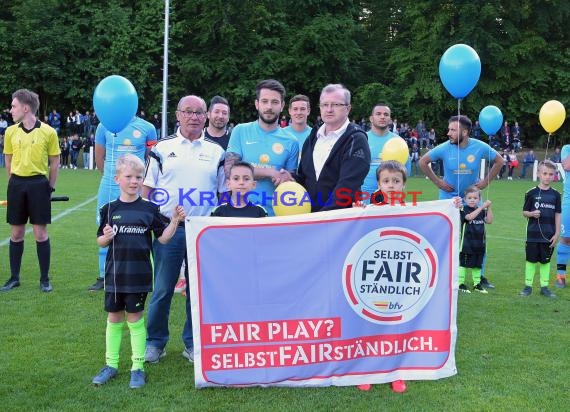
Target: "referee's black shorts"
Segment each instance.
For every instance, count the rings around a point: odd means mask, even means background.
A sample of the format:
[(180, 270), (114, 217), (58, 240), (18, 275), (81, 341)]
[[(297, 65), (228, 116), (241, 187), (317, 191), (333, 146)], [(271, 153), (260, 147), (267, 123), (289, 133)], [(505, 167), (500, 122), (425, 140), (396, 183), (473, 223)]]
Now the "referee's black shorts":
[(526, 261), (533, 263), (537, 263), (544, 264), (549, 263), (553, 252), (553, 248), (551, 247), (549, 243), (526, 242)]
[(43, 175), (38, 175), (27, 177), (23, 177), (12, 174), (9, 180), (7, 190), (7, 223), (13, 225), (23, 225), (27, 223), (29, 218), (30, 224), (45, 225), (51, 223), (51, 190), (48, 179)]

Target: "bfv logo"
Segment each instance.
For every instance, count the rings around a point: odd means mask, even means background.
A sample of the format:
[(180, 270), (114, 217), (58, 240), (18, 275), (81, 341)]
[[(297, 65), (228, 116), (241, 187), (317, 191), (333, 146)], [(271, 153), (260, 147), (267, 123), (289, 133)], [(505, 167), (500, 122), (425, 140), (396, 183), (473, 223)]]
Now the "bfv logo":
[(402, 305), (397, 302), (390, 302), (389, 305), (388, 309), (391, 309), (398, 310), (403, 308), (403, 305)]

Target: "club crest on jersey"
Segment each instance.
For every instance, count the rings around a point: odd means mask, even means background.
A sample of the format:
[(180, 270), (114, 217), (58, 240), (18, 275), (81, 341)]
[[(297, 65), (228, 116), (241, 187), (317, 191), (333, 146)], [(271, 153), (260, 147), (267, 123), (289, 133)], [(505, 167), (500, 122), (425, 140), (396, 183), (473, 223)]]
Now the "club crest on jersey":
[(272, 150), (275, 154), (279, 155), (283, 153), (284, 152), (284, 148), (282, 144), (280, 143), (274, 143), (272, 146)]

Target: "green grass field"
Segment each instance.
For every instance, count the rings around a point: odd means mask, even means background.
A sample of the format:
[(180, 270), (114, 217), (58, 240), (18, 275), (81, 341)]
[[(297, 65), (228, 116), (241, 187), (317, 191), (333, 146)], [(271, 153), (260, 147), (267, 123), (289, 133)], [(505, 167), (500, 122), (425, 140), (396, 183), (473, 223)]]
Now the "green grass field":
[[(537, 294), (538, 276), (535, 280), (535, 293), (526, 299), (517, 296), (523, 286), (525, 221), (521, 213), (524, 192), (533, 185), (529, 180), (495, 181), (484, 195), (492, 199), (496, 222), (488, 227), (487, 276), (497, 287), (487, 295), (476, 294), (460, 295), (458, 304), (457, 375), (444, 380), (408, 382), (408, 393), (401, 395), (392, 393), (388, 385), (375, 385), (370, 392), (361, 392), (352, 387), (294, 389), (276, 388), (224, 388), (196, 390), (193, 383), (193, 368), (181, 355), (183, 345), (180, 338), (184, 314), (182, 297), (175, 294), (171, 319), (171, 340), (167, 347), (168, 354), (158, 365), (147, 365), (148, 383), (143, 389), (135, 391), (128, 388), (130, 363), (130, 344), (126, 327), (123, 341), (119, 376), (104, 387), (94, 387), (90, 381), (104, 364), (106, 314), (103, 310), (103, 293), (91, 293), (86, 290), (97, 276), (97, 248), (95, 238), (95, 200), (100, 174), (94, 171), (80, 170), (62, 170), (57, 186), (57, 195), (69, 195), (72, 200), (53, 204), (54, 223), (50, 226), (53, 294), (44, 294), (39, 291), (37, 260), (33, 235), (27, 234), (21, 278), (23, 286), (0, 296), (0, 397), (3, 410), (205, 410), (209, 411), (236, 410), (242, 411), (339, 410), (463, 410), (492, 411), (515, 410), (564, 410), (568, 407), (567, 370), (570, 359), (566, 346), (570, 335), (570, 289), (553, 289), (558, 297), (550, 300)], [(2, 222), (0, 241), (0, 282), (9, 278), (7, 240), (9, 236), (9, 227)], [(422, 201), (436, 198), (436, 188), (424, 178), (411, 178), (406, 189), (423, 191)], [(1, 198), (5, 196), (6, 182), (4, 177), (0, 183)], [(554, 280), (555, 264), (550, 271)], [(554, 185), (562, 191), (561, 183)]]

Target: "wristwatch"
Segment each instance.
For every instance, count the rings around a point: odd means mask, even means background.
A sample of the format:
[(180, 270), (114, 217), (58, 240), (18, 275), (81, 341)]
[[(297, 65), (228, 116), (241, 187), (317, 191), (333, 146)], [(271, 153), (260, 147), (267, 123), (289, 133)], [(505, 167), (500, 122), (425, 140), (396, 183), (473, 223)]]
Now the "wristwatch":
[(55, 188), (50, 186), (50, 191), (51, 193), (55, 192), (56, 189)]

